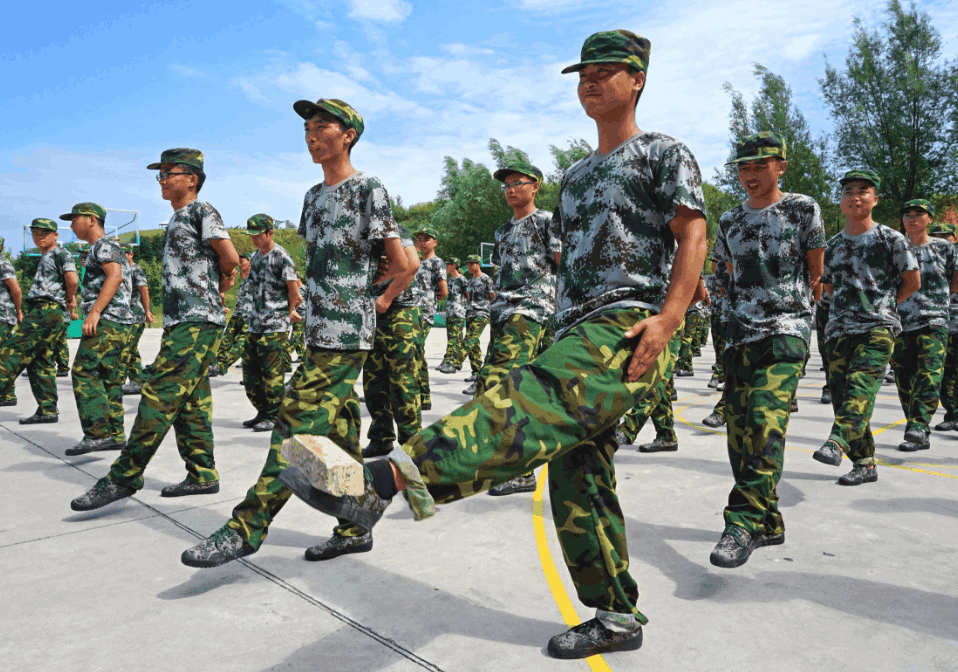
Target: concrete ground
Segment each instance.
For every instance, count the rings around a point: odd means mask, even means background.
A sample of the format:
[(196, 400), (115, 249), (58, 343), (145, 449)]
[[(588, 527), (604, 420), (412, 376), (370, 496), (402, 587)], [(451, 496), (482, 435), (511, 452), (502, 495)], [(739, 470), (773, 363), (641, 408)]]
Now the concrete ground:
[[(329, 535), (333, 522), (294, 499), (279, 515), (262, 550), (247, 559), (206, 571), (182, 566), (179, 553), (222, 525), (253, 483), (265, 457), (270, 435), (253, 433), (239, 424), (254, 413), (243, 392), (238, 370), (213, 380), (215, 437), (222, 490), (216, 495), (164, 500), (158, 491), (185, 476), (172, 434), (163, 443), (137, 496), (94, 512), (75, 514), (68, 504), (106, 473), (115, 452), (66, 459), (63, 452), (82, 437), (69, 379), (59, 379), (60, 423), (21, 427), (17, 421), (35, 409), (26, 378), (17, 379), (18, 407), (0, 409), (0, 481), (3, 485), (0, 562), (4, 608), (0, 614), (0, 668), (11, 671), (68, 670), (357, 670), (763, 670), (958, 670), (958, 433), (935, 434), (930, 452), (899, 454), (902, 413), (893, 387), (883, 386), (874, 416), (881, 480), (857, 488), (839, 487), (835, 480), (851, 467), (831, 468), (810, 459), (829, 432), (831, 409), (818, 403), (823, 377), (816, 351), (800, 388), (801, 410), (790, 420), (784, 476), (779, 491), (787, 528), (786, 545), (756, 550), (748, 564), (732, 571), (714, 568), (707, 559), (722, 530), (722, 510), (731, 484), (723, 434), (700, 426), (718, 395), (706, 387), (712, 350), (695, 362), (696, 377), (677, 379), (678, 453), (649, 455), (625, 445), (617, 454), (618, 487), (627, 520), (632, 572), (641, 587), (640, 609), (650, 618), (642, 650), (579, 661), (554, 661), (544, 652), (548, 638), (592, 613), (577, 603), (555, 537), (545, 493), (495, 498), (482, 495), (441, 509), (436, 517), (418, 524), (398, 501), (376, 528), (374, 551), (316, 564), (303, 560), (304, 549)], [(435, 372), (445, 346), (445, 330), (434, 329), (427, 347), (435, 408), (423, 414), (428, 423), (465, 402), (463, 376)], [(145, 361), (151, 361), (159, 347), (160, 330), (148, 330), (140, 346)], [(139, 397), (125, 397), (127, 427), (132, 425)], [(654, 438), (650, 422), (638, 441)]]

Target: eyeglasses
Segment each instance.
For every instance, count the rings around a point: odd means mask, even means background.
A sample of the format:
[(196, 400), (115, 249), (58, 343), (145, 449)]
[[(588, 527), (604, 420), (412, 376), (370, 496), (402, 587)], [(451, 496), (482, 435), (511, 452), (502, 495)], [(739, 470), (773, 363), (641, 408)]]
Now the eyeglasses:
[(517, 188), (523, 185), (532, 184), (536, 183), (533, 181), (519, 181), (506, 184), (505, 183), (500, 186), (501, 191), (505, 192), (510, 189)]
[(849, 189), (841, 191), (841, 195), (843, 199), (847, 199), (855, 197), (863, 197), (869, 193), (869, 187), (864, 189)]
[(182, 172), (160, 171), (156, 176), (156, 180), (159, 182), (172, 176), (177, 175), (187, 175), (192, 174), (187, 172)]

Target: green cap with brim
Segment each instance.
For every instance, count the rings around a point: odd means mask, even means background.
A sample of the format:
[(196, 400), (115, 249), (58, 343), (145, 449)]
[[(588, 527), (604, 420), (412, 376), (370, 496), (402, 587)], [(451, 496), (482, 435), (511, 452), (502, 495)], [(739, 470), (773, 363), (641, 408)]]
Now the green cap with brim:
[(500, 182), (504, 182), (507, 176), (511, 174), (516, 173), (532, 178), (536, 181), (541, 183), (543, 178), (543, 174), (541, 170), (527, 162), (523, 161), (514, 161), (495, 171), (493, 177)]
[(125, 243), (121, 245), (122, 252), (131, 254), (135, 251), (132, 245), (128, 243)]
[(341, 122), (346, 129), (352, 129), (356, 131), (357, 141), (364, 131), (364, 123), (362, 117), (350, 105), (339, 99), (320, 99), (314, 103), (307, 100), (299, 100), (293, 104), (294, 111), (304, 119), (308, 120), (320, 113), (324, 112), (328, 113)]
[(2, 249), (4, 247), (5, 243), (5, 241), (3, 237), (0, 237), (0, 249)]
[(240, 259), (243, 259), (250, 260), (251, 255), (248, 253), (241, 253), (238, 255)]
[(448, 257), (446, 260), (447, 267), (449, 265), (455, 265), (453, 266), (459, 267), (461, 264), (460, 260), (456, 257)]
[(162, 151), (160, 162), (149, 164), (146, 168), (150, 170), (158, 170), (163, 163), (189, 165), (203, 171), (204, 167), (204, 158), (202, 153), (198, 150), (190, 148), (175, 148)]
[(956, 234), (954, 228), (951, 224), (944, 222), (932, 222), (929, 226), (927, 231), (929, 235), (935, 235), (952, 236)]
[(927, 199), (914, 199), (907, 202), (902, 206), (901, 211), (902, 214), (909, 210), (919, 209), (924, 211), (931, 216), (934, 217), (935, 212), (935, 208)]
[(71, 221), (78, 216), (94, 216), (98, 218), (101, 224), (105, 221), (106, 213), (104, 208), (98, 204), (89, 202), (74, 205), (71, 212), (60, 216), (60, 220)]
[(579, 63), (564, 68), (560, 73), (565, 74), (578, 71), (591, 64), (610, 63), (623, 63), (631, 66), (643, 72), (647, 72), (651, 47), (650, 41), (629, 31), (620, 29), (595, 33), (587, 38), (582, 46)]
[(32, 229), (38, 229), (52, 231), (58, 231), (58, 226), (56, 222), (50, 219), (44, 218), (37, 218), (32, 220), (30, 227)]
[(880, 188), (881, 180), (877, 173), (869, 169), (855, 169), (847, 172), (845, 174), (840, 180), (840, 185), (844, 186), (846, 183), (854, 181), (864, 181), (869, 182), (874, 186), (877, 191)]
[(248, 235), (254, 235), (264, 233), (273, 230), (275, 226), (273, 218), (267, 214), (260, 213), (250, 217), (247, 221), (247, 229), (243, 232)]
[(481, 257), (477, 255), (469, 255), (466, 259), (466, 263), (480, 263), (481, 265)]
[(429, 236), (437, 240), (438, 240), (438, 235), (437, 231), (433, 228), (429, 227), (424, 227), (418, 231), (417, 236), (420, 234), (424, 234)]
[(725, 165), (730, 165), (748, 161), (759, 160), (771, 157), (776, 157), (786, 161), (787, 152), (785, 139), (775, 131), (764, 131), (747, 137), (735, 146), (736, 157)]

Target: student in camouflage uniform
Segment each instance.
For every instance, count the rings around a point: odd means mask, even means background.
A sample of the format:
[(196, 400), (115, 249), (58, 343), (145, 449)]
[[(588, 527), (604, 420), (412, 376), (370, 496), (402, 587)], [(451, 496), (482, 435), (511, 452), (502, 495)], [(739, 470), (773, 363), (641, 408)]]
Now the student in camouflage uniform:
[[(277, 478), (288, 464), (280, 452), (283, 441), (294, 433), (327, 436), (361, 464), (362, 458), (359, 443), (359, 400), (352, 389), (373, 345), (377, 313), (384, 313), (405, 287), (399, 278), (416, 275), (402, 247), (387, 191), (379, 180), (353, 168), (348, 154), (364, 130), (363, 120), (351, 106), (338, 99), (321, 99), (315, 103), (303, 99), (292, 106), (305, 121), (306, 144), (314, 163), (321, 163), (325, 180), (306, 192), (298, 233), (306, 242), (306, 281), (307, 285), (306, 328), (307, 355), (292, 391), (284, 398), (263, 469), (243, 501), (234, 508), (232, 518), (206, 540), (182, 553), (181, 562), (192, 567), (214, 567), (258, 551), (267, 536), (269, 526), (292, 494)], [(328, 540), (307, 550), (308, 560), (322, 560), (372, 549), (372, 532), (343, 519)], [(369, 289), (383, 253), (387, 257), (388, 271), (379, 281), (395, 280), (375, 299)]]
[(422, 410), (430, 410), (432, 406), (427, 364), (425, 358), (425, 347), (428, 336), (435, 320), (437, 298), (443, 301), (448, 295), (446, 264), (434, 253), (438, 242), (437, 233), (433, 228), (425, 228), (416, 233), (416, 247), (422, 255), (416, 281), (422, 285), (422, 326), (417, 339), (417, 381), (420, 389)]
[(197, 198), (206, 178), (203, 154), (196, 149), (178, 148), (164, 151), (159, 162), (148, 165), (147, 170), (157, 170), (162, 198), (169, 201), (174, 211), (164, 233), (162, 278), (164, 328), (159, 352), (143, 388), (137, 414), (127, 444), (109, 470), (89, 491), (71, 502), (73, 510), (93, 510), (132, 495), (144, 486), (143, 473), (171, 427), (175, 430), (177, 447), (187, 469), (187, 476), (181, 483), (162, 488), (161, 496), (170, 497), (219, 492), (219, 478), (213, 457), (212, 399), (207, 371), (215, 357), (225, 322), (222, 296), (232, 284), (238, 257), (220, 215), (212, 205)]
[[(948, 343), (944, 365), (944, 371), (941, 385), (940, 402), (945, 411), (945, 416), (942, 422), (933, 427), (937, 431), (952, 431), (958, 429), (958, 293), (950, 294), (949, 311)], [(955, 245), (956, 240), (954, 227), (950, 224), (942, 222), (934, 222), (929, 229), (930, 235), (942, 238)]]
[(133, 245), (126, 244), (122, 246), (130, 267), (131, 287), (131, 298), (130, 309), (135, 322), (132, 334), (125, 349), (124, 358), (126, 363), (124, 377), (130, 381), (122, 386), (122, 394), (141, 394), (143, 379), (142, 363), (138, 345), (147, 324), (152, 324), (154, 320), (150, 307), (150, 300), (147, 276), (140, 266), (133, 261), (134, 256)]
[(930, 448), (930, 421), (937, 409), (948, 337), (950, 295), (958, 290), (958, 255), (954, 245), (945, 239), (929, 236), (928, 229), (934, 214), (934, 207), (928, 200), (916, 199), (905, 203), (902, 210), (902, 223), (919, 266), (921, 280), (919, 289), (896, 307), (903, 329), (895, 340), (891, 360), (900, 399), (907, 422), (903, 441), (898, 447), (900, 451), (913, 452)]
[[(301, 320), (292, 324), (287, 347), (287, 362), (291, 363), (292, 353), (296, 353), (300, 361), (303, 359), (305, 348), (305, 322)], [(301, 305), (305, 305), (307, 298), (305, 285), (299, 277), (297, 277), (298, 289)]]
[[(482, 332), (489, 320), (489, 311), (491, 300), (495, 298), (493, 281), (489, 276), (482, 272), (480, 266), (481, 260), (478, 255), (469, 255), (466, 262), (471, 277), (467, 278), (466, 293), (467, 302), (466, 317), (466, 329), (464, 341), (464, 348), (469, 358), (472, 371), (466, 382), (475, 383), (478, 379), (479, 373), (482, 367), (483, 357), (480, 342)], [(472, 396), (475, 391), (475, 385), (470, 385), (463, 393)]]
[(249, 283), (250, 305), (248, 317), (248, 331), (243, 364), (243, 382), (247, 396), (256, 411), (256, 416), (242, 424), (258, 432), (273, 430), (282, 402), (287, 355), (287, 342), (290, 323), (302, 320), (296, 309), (301, 300), (295, 266), (290, 254), (274, 241), (275, 227), (273, 217), (261, 212), (248, 218), (246, 231), (256, 248), (251, 257)]
[[(19, 323), (23, 321), (22, 302), (22, 293), (17, 278), (16, 272), (11, 262), (3, 252), (4, 244), (4, 239), (0, 236), (0, 344), (4, 343)], [(14, 385), (10, 385), (5, 392), (0, 389), (0, 407), (9, 406), (16, 406), (17, 402)]]
[(784, 520), (778, 508), (777, 485), (781, 477), (790, 410), (809, 345), (813, 301), (821, 295), (820, 279), (826, 238), (820, 206), (808, 196), (780, 191), (778, 181), (788, 168), (786, 142), (777, 132), (765, 131), (748, 137), (736, 145), (735, 165), (748, 201), (724, 213), (719, 220), (712, 255), (716, 262), (726, 264), (731, 278), (726, 296), (729, 315), (727, 343), (725, 349), (727, 446), (734, 482), (724, 513), (725, 531), (709, 558), (713, 565), (729, 568), (744, 565), (755, 548), (784, 543)]
[[(409, 268), (413, 271), (388, 281), (407, 288), (391, 302), (387, 311), (376, 314), (376, 331), (372, 348), (363, 368), (363, 387), (366, 406), (370, 416), (370, 424), (367, 434), (370, 443), (362, 451), (363, 458), (381, 457), (393, 450), (397, 432), (400, 443), (406, 442), (421, 429), (421, 395), (417, 376), (418, 360), (418, 334), (421, 323), (423, 286), (415, 281), (420, 261), (414, 242), (405, 227), (398, 225), (401, 243)], [(374, 289), (376, 296), (385, 291), (387, 285), (377, 284)]]
[(210, 367), (210, 376), (224, 375), (244, 353), (248, 335), (248, 322), (251, 303), (250, 285), (248, 280), (250, 273), (250, 254), (240, 254), (239, 268), (242, 282), (237, 291), (237, 297), (233, 312), (228, 322), (217, 356), (216, 363)]
[(894, 340), (902, 330), (896, 306), (912, 295), (920, 286), (919, 267), (907, 239), (896, 231), (874, 221), (870, 215), (878, 202), (879, 176), (870, 169), (848, 171), (841, 180), (841, 207), (846, 219), (844, 229), (829, 240), (824, 261), (823, 284), (831, 296), (830, 316), (826, 327), (828, 379), (835, 419), (828, 440), (812, 455), (816, 461), (840, 467), (844, 452), (853, 462), (853, 470), (838, 480), (841, 485), (854, 486), (878, 480), (874, 457), (875, 446), (869, 425), (878, 389), (892, 353)]
[(727, 341), (729, 315), (727, 303), (727, 291), (730, 281), (730, 277), (726, 264), (713, 262), (713, 274), (715, 291), (712, 295), (713, 341), (716, 351), (716, 371), (721, 371), (722, 380), (716, 384), (716, 389), (722, 393), (709, 415), (701, 421), (706, 427), (717, 428), (726, 424), (725, 415), (726, 398), (727, 390), (724, 359), (724, 352)]
[(26, 309), (18, 327), (11, 331), (0, 346), (0, 398), (9, 398), (17, 377), (26, 367), (32, 391), (38, 405), (37, 411), (30, 417), (20, 419), (19, 424), (58, 423), (58, 398), (55, 372), (53, 344), (67, 328), (64, 322), (65, 310), (75, 312), (78, 281), (77, 271), (72, 255), (57, 243), (58, 229), (56, 222), (45, 218), (33, 219), (30, 227), (34, 244), (42, 254), (32, 286), (24, 302)]
[(822, 389), (821, 404), (832, 404), (831, 393), (829, 389), (827, 381), (828, 359), (828, 352), (825, 333), (830, 313), (831, 297), (827, 292), (823, 292), (821, 299), (817, 304), (815, 316), (815, 324), (817, 344), (818, 350), (823, 363), (823, 368), (826, 372), (826, 382)]
[[(494, 178), (500, 182), (508, 205), (514, 209), (513, 217), (496, 230), (492, 261), (501, 268), (495, 276), (495, 300), (490, 308), (490, 341), (485, 361), (475, 384), (474, 398), (481, 396), (498, 384), (514, 369), (526, 364), (534, 358), (544, 322), (555, 314), (556, 273), (562, 245), (550, 214), (536, 207), (535, 200), (543, 175), (541, 170), (525, 161), (519, 160), (508, 164), (494, 173)], [(532, 471), (489, 489), (489, 495), (496, 496), (535, 491), (536, 475)]]
[[(66, 377), (70, 375), (69, 348), (67, 342), (67, 330), (65, 329), (61, 337), (57, 339), (54, 356), (54, 360), (56, 365), (56, 377)], [(69, 326), (70, 321), (65, 317), (65, 323)]]
[[(626, 445), (633, 445), (650, 417), (657, 435), (652, 442), (639, 445), (638, 450), (645, 453), (660, 452), (673, 452), (678, 450), (678, 443), (674, 428), (674, 416), (672, 401), (675, 390), (673, 377), (663, 380), (635, 406), (623, 416), (622, 421), (616, 432), (616, 440), (620, 447)], [(684, 337), (684, 325), (678, 328), (669, 342), (668, 352), (672, 360), (673, 372)]]
[(694, 336), (697, 327), (698, 315), (697, 306), (693, 305), (688, 307), (685, 317), (682, 338), (676, 364), (673, 373), (674, 377), (689, 377), (694, 376), (693, 360)]
[(84, 438), (65, 452), (69, 457), (96, 451), (122, 449), (126, 444), (123, 422), (122, 385), (125, 378), (125, 349), (132, 336), (135, 320), (130, 309), (132, 291), (129, 263), (118, 240), (106, 237), (104, 229), (105, 210), (96, 203), (82, 203), (74, 206), (71, 212), (60, 216), (61, 220), (69, 221), (76, 236), (90, 245), (84, 264), (84, 272), (81, 290), (81, 306), (85, 315), (81, 338), (72, 369), (73, 390)]
[[(581, 602), (597, 610), (596, 617), (550, 640), (548, 651), (557, 658), (578, 658), (609, 651), (639, 648), (645, 616), (637, 610), (638, 586), (630, 575), (623, 515), (615, 491), (614, 434), (619, 418), (669, 375), (671, 357), (664, 351), (692, 299), (705, 254), (705, 209), (699, 169), (687, 147), (667, 136), (638, 130), (633, 109), (645, 80), (649, 42), (624, 30), (591, 35), (583, 49), (583, 62), (566, 70), (579, 72), (579, 99), (599, 129), (599, 148), (565, 172), (555, 217), (564, 247), (558, 271), (556, 343), (534, 361), (511, 372), (499, 385), (426, 429), (386, 459), (366, 464), (366, 489), (362, 497), (332, 497), (312, 488), (297, 469), (287, 468), (280, 477), (310, 504), (334, 515), (345, 513), (371, 526), (401, 488), (418, 520), (433, 514), (434, 502), (449, 503), (482, 491), (549, 462), (550, 497), (559, 540)], [(678, 240), (671, 282), (664, 269)]]
[(447, 260), (447, 277), (448, 295), (445, 313), (447, 338), (447, 347), (443, 361), (438, 369), (441, 373), (450, 374), (460, 370), (466, 355), (463, 338), (463, 334), (466, 321), (466, 289), (467, 281), (465, 277), (459, 273), (460, 260), (454, 257)]

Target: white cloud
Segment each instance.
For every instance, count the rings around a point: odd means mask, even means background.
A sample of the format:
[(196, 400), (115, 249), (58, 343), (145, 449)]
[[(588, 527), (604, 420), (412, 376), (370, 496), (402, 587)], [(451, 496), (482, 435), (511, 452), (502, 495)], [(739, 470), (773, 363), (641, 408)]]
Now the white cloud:
[(201, 77), (206, 76), (204, 72), (196, 68), (174, 63), (169, 66), (170, 70), (184, 77)]
[(412, 5), (402, 0), (348, 0), (353, 9), (348, 15), (353, 18), (384, 23), (396, 23), (404, 21), (412, 11)]

